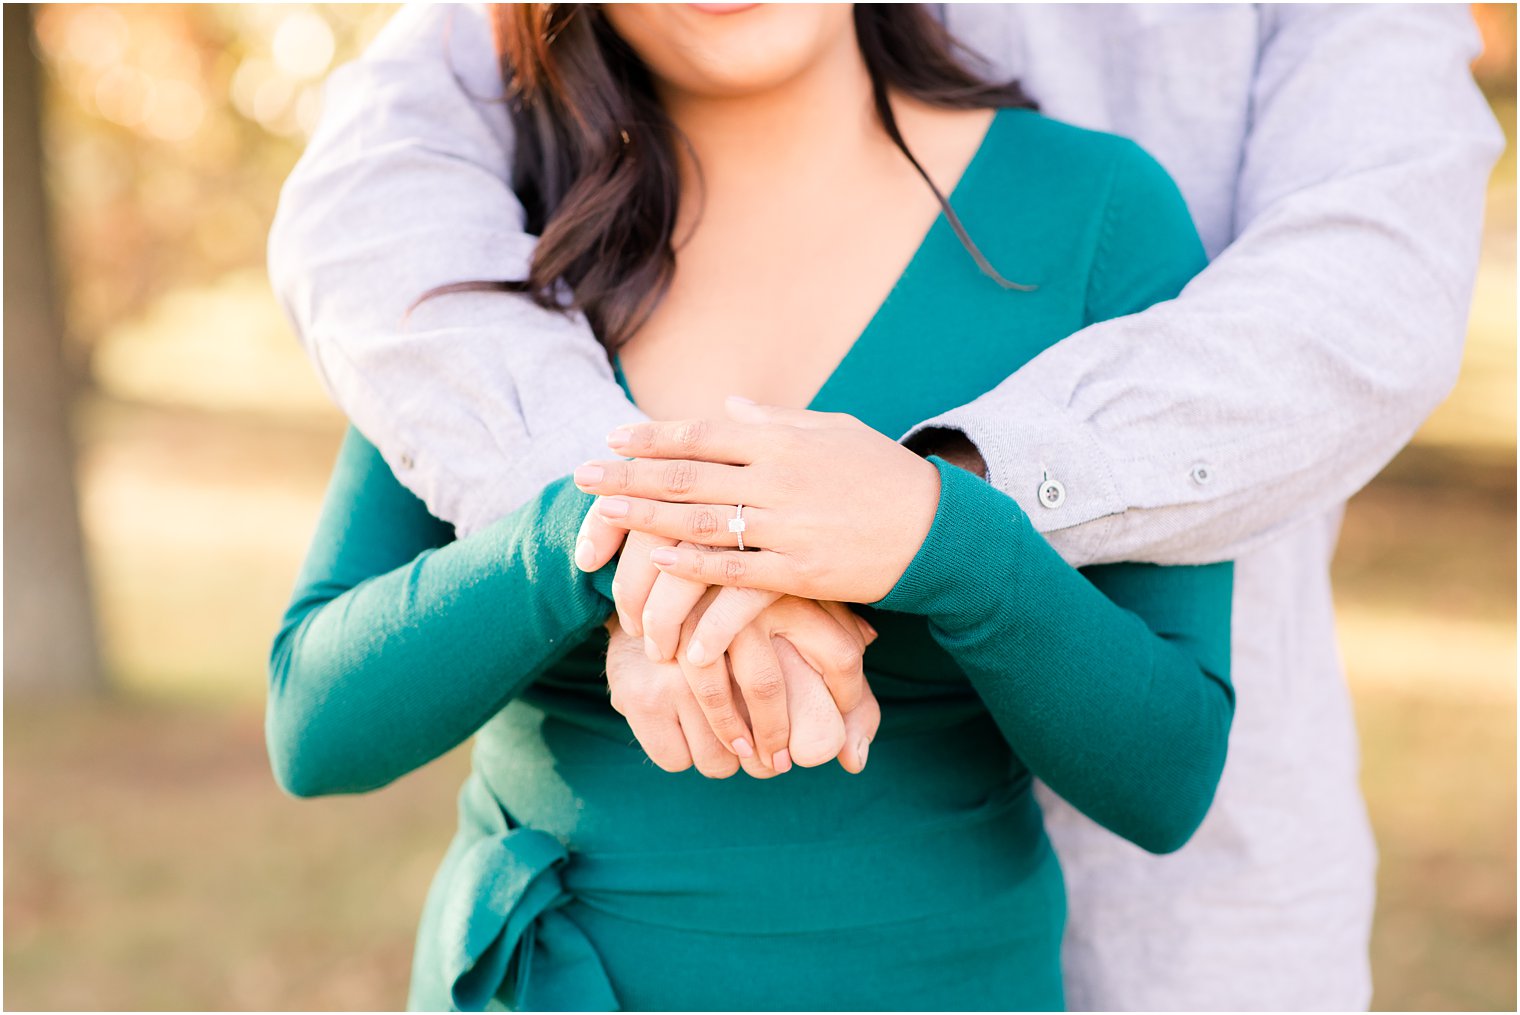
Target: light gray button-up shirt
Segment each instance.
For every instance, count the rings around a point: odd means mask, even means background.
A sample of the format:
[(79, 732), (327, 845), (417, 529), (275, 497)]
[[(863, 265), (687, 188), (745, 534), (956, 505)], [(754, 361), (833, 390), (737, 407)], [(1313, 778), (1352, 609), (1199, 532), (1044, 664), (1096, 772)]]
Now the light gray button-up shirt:
[[(1017, 76), (1050, 116), (1137, 139), (1178, 179), (1213, 263), (1174, 301), (1081, 331), (1046, 351), (992, 392), (927, 424), (964, 430), (988, 460), (990, 481), (1019, 500), (1040, 530), (1073, 565), (1122, 560), (1185, 563), (1237, 558), (1233, 670), (1239, 698), (1229, 759), (1212, 812), (1188, 847), (1158, 859), (1103, 831), (1042, 790), (1048, 824), (1067, 877), (1070, 912), (1066, 949), (1068, 1003), (1075, 1009), (1342, 1009), (1366, 1006), (1375, 855), (1359, 790), (1356, 735), (1336, 649), (1328, 571), (1343, 502), (1386, 463), (1451, 387), (1457, 373), (1476, 259), (1486, 178), (1503, 140), (1467, 69), (1478, 43), (1465, 7), (947, 5), (946, 22), (1000, 76)], [(273, 283), (335, 398), (433, 512), (470, 532), (505, 513), (583, 460), (605, 456), (604, 433), (642, 415), (626, 401), (584, 320), (547, 313), (519, 297), (476, 293), (427, 301), (403, 324), (403, 311), (425, 290), (459, 280), (524, 277), (532, 246), (508, 183), (512, 139), (488, 32), (477, 8), (418, 8), (401, 12), (361, 60), (333, 73), (322, 123), (284, 192), (269, 251)]]

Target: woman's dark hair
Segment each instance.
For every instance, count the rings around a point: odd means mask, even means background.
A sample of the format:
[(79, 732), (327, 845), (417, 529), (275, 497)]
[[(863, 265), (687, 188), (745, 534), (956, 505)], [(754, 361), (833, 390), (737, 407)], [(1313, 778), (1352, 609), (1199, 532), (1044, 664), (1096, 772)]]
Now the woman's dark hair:
[[(684, 142), (658, 101), (649, 72), (637, 55), (613, 30), (598, 4), (521, 3), (492, 5), (491, 20), (515, 130), (514, 186), (527, 214), (527, 231), (540, 235), (527, 280), (511, 282), (463, 282), (434, 289), (425, 296), (484, 289), (525, 292), (543, 307), (565, 308), (561, 281), (569, 287), (572, 306), (584, 312), (597, 336), (610, 351), (622, 345), (648, 317), (668, 287), (675, 264), (673, 237), (679, 200), (677, 145)], [(955, 108), (1035, 107), (1016, 83), (993, 84), (980, 80), (958, 61), (948, 32), (921, 4), (855, 4), (856, 38), (872, 83), (875, 109), (886, 131), (933, 190), (955, 232), (982, 270), (1005, 288), (1026, 288), (1004, 280), (977, 250), (946, 199), (902, 140), (887, 96), (891, 89), (936, 106)]]

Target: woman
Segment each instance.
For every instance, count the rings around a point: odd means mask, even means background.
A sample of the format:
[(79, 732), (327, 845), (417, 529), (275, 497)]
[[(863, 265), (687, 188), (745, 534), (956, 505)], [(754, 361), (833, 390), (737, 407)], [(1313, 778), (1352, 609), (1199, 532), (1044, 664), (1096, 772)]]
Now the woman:
[[(351, 433), (271, 666), (270, 747), (281, 781), (299, 793), (352, 791), (383, 784), (480, 729), (455, 841), (435, 881), (421, 925), (411, 1000), (413, 1007), (613, 1008), (1059, 1008), (1063, 887), (1029, 788), (1036, 775), (1100, 823), (1152, 851), (1177, 849), (1203, 818), (1222, 767), (1233, 702), (1227, 674), (1231, 569), (1119, 565), (1074, 572), (1040, 539), (1013, 501), (943, 460), (923, 461), (884, 436), (979, 394), (1072, 330), (1173, 296), (1204, 259), (1180, 198), (1162, 170), (1129, 143), (1056, 124), (1023, 107), (1016, 89), (981, 85), (954, 63), (938, 27), (916, 7), (530, 6), (497, 11), (518, 105), (519, 185), (543, 235), (527, 288), (549, 302), (564, 281), (620, 363), (626, 385), (651, 416), (706, 422), (632, 427), (615, 445), (636, 460), (580, 474), (602, 521), (736, 549), (662, 548), (649, 555), (668, 574), (864, 604), (880, 636), (865, 661), (883, 715), (869, 769), (809, 768), (776, 780), (711, 781), (650, 767), (605, 699), (600, 628), (612, 610), (608, 568), (582, 574), (572, 560), (589, 496), (564, 479), (501, 523), (458, 542), (396, 483), (375, 451)], [(655, 459), (680, 461), (682, 497), (652, 498), (668, 469)], [(765, 406), (722, 401), (737, 390)]]

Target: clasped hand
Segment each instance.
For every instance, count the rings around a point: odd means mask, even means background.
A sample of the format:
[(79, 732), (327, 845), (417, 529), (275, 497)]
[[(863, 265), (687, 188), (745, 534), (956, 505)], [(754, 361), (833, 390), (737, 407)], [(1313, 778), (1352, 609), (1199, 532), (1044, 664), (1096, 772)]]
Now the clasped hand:
[[(643, 423), (617, 429), (608, 445), (633, 460), (589, 462), (574, 473), (580, 489), (600, 495), (582, 527), (575, 558), (581, 568), (592, 571), (610, 560), (628, 534), (613, 585), (616, 613), (607, 672), (614, 701), (653, 760), (665, 768), (695, 765), (706, 774), (731, 774), (739, 767), (761, 777), (838, 756), (845, 768), (857, 772), (879, 721), (879, 710), (862, 673), (860, 655), (875, 633), (842, 602), (875, 602), (893, 588), (928, 533), (940, 496), (935, 467), (849, 415), (760, 406), (735, 397), (726, 406), (729, 419)], [(745, 552), (726, 522), (743, 503)], [(648, 667), (637, 666), (639, 638)], [(816, 708), (826, 694), (833, 711)], [(678, 669), (686, 686), (673, 685)]]

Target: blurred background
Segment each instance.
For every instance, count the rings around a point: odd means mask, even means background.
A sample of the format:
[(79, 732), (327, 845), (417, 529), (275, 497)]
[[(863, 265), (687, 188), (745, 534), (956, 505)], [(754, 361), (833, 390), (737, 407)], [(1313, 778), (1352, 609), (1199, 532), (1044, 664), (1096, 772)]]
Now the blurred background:
[[(460, 750), (373, 796), (298, 803), (275, 789), (263, 748), (262, 709), (266, 652), (310, 533), (344, 421), (329, 404), (273, 301), (263, 270), (263, 244), (281, 184), (320, 112), (323, 75), (358, 52), (391, 13), (387, 4), (273, 6), (5, 6), (5, 486), (4, 1007), (15, 1009), (395, 1008), (404, 1002), (414, 927), (426, 886), (454, 828), (454, 797), (468, 763)], [(1486, 49), (1474, 69), (1511, 141), (1493, 181), (1464, 369), (1456, 391), (1402, 454), (1350, 505), (1336, 567), (1339, 620), (1364, 748), (1364, 781), (1382, 853), (1373, 953), (1379, 1009), (1515, 1009), (1516, 339), (1515, 6), (1476, 5)]]

